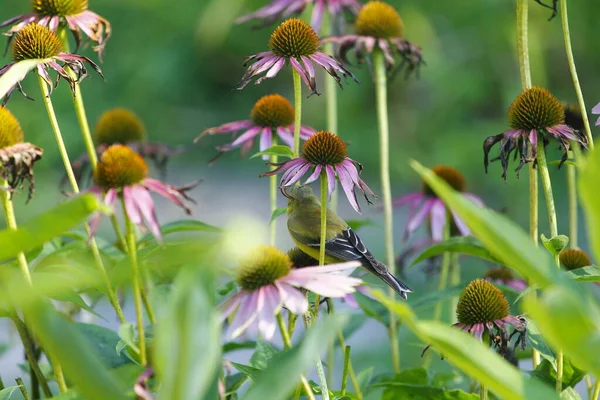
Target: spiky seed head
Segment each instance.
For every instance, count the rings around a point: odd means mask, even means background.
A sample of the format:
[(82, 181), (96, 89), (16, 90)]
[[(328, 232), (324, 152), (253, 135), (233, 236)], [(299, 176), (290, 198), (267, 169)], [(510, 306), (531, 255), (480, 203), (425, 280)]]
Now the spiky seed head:
[(62, 17), (70, 16), (79, 14), (88, 9), (88, 0), (32, 0), (32, 8), (34, 12), (42, 16), (49, 17), (57, 16)]
[(309, 24), (297, 18), (292, 18), (283, 22), (275, 29), (270, 38), (268, 44), (275, 55), (288, 58), (292, 57), (297, 58), (301, 56), (310, 56), (317, 52), (319, 45), (319, 37)]
[(292, 262), (293, 268), (302, 268), (311, 266), (315, 266), (319, 265), (319, 261), (315, 259), (301, 250), (297, 247), (294, 247), (287, 253)]
[(279, 94), (271, 94), (261, 97), (255, 104), (250, 115), (250, 119), (257, 125), (265, 127), (278, 127), (293, 125), (295, 113), (294, 108), (288, 100)]
[(493, 280), (498, 280), (503, 282), (507, 282), (513, 280), (514, 280), (514, 276), (510, 269), (500, 267), (502, 268), (493, 268), (489, 269), (485, 272), (484, 277)]
[(337, 165), (344, 161), (347, 155), (347, 149), (345, 144), (340, 137), (328, 131), (319, 131), (313, 135), (303, 144), (302, 151), (302, 157), (313, 164), (326, 165)]
[(277, 280), (285, 276), (289, 273), (292, 268), (292, 262), (287, 254), (273, 247), (265, 245), (259, 245), (250, 250), (247, 255), (241, 259), (237, 271), (236, 281), (242, 288), (249, 291), (253, 291), (265, 286), (273, 284)]
[(547, 90), (541, 87), (534, 86), (525, 90), (514, 100), (509, 108), (508, 115), (509, 125), (514, 129), (529, 131), (534, 129), (539, 130), (549, 128), (564, 123), (565, 116), (563, 107), (558, 99)]
[(509, 304), (505, 296), (498, 288), (488, 281), (483, 279), (476, 279), (468, 285), (459, 297), (456, 312), (458, 321), (464, 324), (471, 325), (481, 323), (493, 322), (504, 318), (509, 315), (510, 309)]
[(20, 61), (32, 59), (48, 59), (56, 56), (63, 51), (63, 46), (61, 40), (56, 34), (46, 27), (38, 24), (33, 23), (26, 26), (18, 32), (12, 43), (12, 53), (14, 61)]
[(559, 257), (560, 264), (566, 268), (567, 270), (571, 270), (583, 267), (592, 265), (591, 260), (587, 253), (582, 250), (578, 249), (570, 249), (565, 249), (560, 252)]
[(361, 8), (356, 19), (355, 26), (356, 31), (359, 35), (368, 36), (385, 39), (394, 38), (399, 38), (403, 37), (404, 27), (403, 23), (399, 15), (395, 9), (387, 3), (380, 1), (370, 1)]
[(110, 145), (118, 143), (123, 144), (134, 142), (139, 142), (145, 140), (145, 128), (141, 120), (130, 110), (122, 108), (114, 108), (103, 113), (97, 123), (95, 129), (95, 138), (97, 143)]
[(577, 104), (562, 102), (561, 104), (563, 107), (565, 114), (565, 121), (564, 119), (565, 124), (571, 127), (576, 130), (581, 131), (585, 130), (583, 119), (579, 105)]
[(101, 159), (98, 163), (94, 176), (94, 180), (96, 184), (106, 190), (111, 189), (118, 189), (139, 183), (147, 177), (148, 173), (148, 168), (143, 158), (129, 147), (120, 144), (116, 144), (111, 146), (102, 154)]
[(24, 134), (20, 125), (18, 121), (10, 111), (4, 107), (0, 107), (0, 149), (6, 148), (15, 145), (15, 144), (23, 142), (24, 138)]
[[(438, 165), (431, 168), (432, 172), (433, 172), (447, 183), (455, 190), (460, 192), (464, 192), (466, 186), (464, 176), (455, 168), (451, 166), (445, 165)], [(436, 196), (435, 192), (433, 191), (427, 183), (423, 182), (423, 193), (428, 196)]]

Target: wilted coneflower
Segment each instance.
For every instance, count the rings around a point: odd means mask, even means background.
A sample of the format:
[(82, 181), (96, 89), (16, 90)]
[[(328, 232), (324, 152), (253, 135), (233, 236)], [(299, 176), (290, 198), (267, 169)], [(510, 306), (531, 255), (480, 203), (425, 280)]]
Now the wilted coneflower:
[(516, 291), (521, 292), (525, 290), (528, 286), (526, 282), (522, 279), (517, 279), (509, 268), (500, 267), (498, 268), (492, 268), (487, 270), (484, 274), (483, 278), (497, 285), (503, 285), (511, 288)]
[(250, 328), (254, 331), (258, 331), (263, 338), (267, 340), (272, 339), (277, 326), (276, 317), (284, 305), (289, 312), (300, 315), (306, 313), (308, 309), (308, 302), (301, 290), (308, 290), (325, 297), (342, 297), (348, 293), (354, 292), (356, 286), (360, 284), (362, 280), (343, 275), (342, 271), (355, 268), (361, 264), (357, 262), (352, 262), (294, 269), (292, 267), (292, 262), (287, 254), (271, 246), (260, 245), (252, 249), (246, 256), (241, 259), (236, 271), (236, 280), (241, 290), (220, 305), (223, 319), (236, 313), (226, 335), (232, 338), (237, 337)]
[(580, 249), (569, 248), (561, 251), (559, 255), (559, 260), (561, 265), (568, 270), (571, 270), (588, 266), (592, 265), (591, 259), (587, 253)]
[(577, 104), (562, 102), (561, 105), (563, 106), (565, 113), (565, 119), (564, 123), (569, 126), (575, 130), (580, 131), (584, 131), (585, 128), (584, 123), (579, 105)]
[(336, 186), (336, 177), (338, 178), (349, 202), (356, 211), (360, 213), (360, 209), (354, 188), (358, 188), (363, 194), (368, 203), (372, 203), (368, 196), (376, 197), (371, 190), (359, 176), (363, 166), (347, 156), (347, 149), (343, 140), (333, 133), (326, 131), (319, 131), (312, 136), (303, 144), (301, 157), (289, 160), (282, 163), (273, 163), (278, 167), (271, 171), (261, 174), (261, 176), (270, 176), (281, 173), (280, 186), (285, 193), (285, 188), (291, 186), (300, 181), (307, 172), (312, 169), (311, 174), (304, 183), (304, 186), (318, 179), (323, 170), (327, 177), (328, 193), (330, 197)]
[[(490, 345), (497, 347), (501, 355), (505, 355), (509, 349), (511, 339), (514, 335), (518, 336), (514, 344), (515, 349), (520, 345), (523, 350), (526, 345), (526, 337), (527, 323), (524, 317), (510, 315), (510, 306), (505, 296), (498, 288), (488, 281), (483, 279), (477, 279), (470, 282), (458, 299), (456, 314), (458, 322), (452, 325), (470, 334), (481, 341), (486, 334)], [(511, 325), (514, 329), (509, 337), (507, 325)], [(430, 347), (428, 345), (423, 353)]]
[(33, 168), (35, 162), (42, 158), (43, 150), (38, 147), (24, 141), (24, 134), (18, 121), (10, 111), (3, 107), (0, 107), (0, 178), (8, 183), (8, 187), (0, 187), (0, 190), (7, 190), (13, 193), (15, 189), (24, 187), (26, 181), (29, 184), (27, 202), (31, 199), (34, 189), (34, 173)]
[(47, 27), (54, 31), (61, 27), (61, 24), (65, 24), (72, 33), (76, 41), (78, 48), (81, 41), (81, 32), (83, 32), (89, 39), (97, 44), (94, 49), (102, 59), (105, 44), (111, 34), (111, 26), (108, 21), (92, 11), (88, 10), (88, 0), (31, 0), (32, 12), (14, 17), (0, 24), (0, 28), (14, 24), (6, 34), (10, 39), (22, 29), (33, 22)]
[(348, 11), (355, 16), (359, 11), (362, 5), (356, 0), (274, 0), (269, 4), (252, 13), (237, 19), (236, 23), (243, 23), (252, 20), (261, 20), (262, 26), (270, 24), (280, 19), (289, 17), (291, 15), (300, 15), (308, 5), (313, 5), (311, 21), (311, 25), (314, 30), (319, 32), (321, 28), (323, 17), (326, 11), (329, 13), (330, 18), (334, 23), (343, 18), (344, 11)]
[[(64, 52), (60, 38), (48, 28), (37, 24), (29, 24), (18, 32), (11, 46), (13, 61), (0, 69), (0, 77), (8, 72), (12, 67), (29, 60), (37, 60), (37, 72), (47, 85), (51, 94), (55, 85), (46, 68), (54, 70), (69, 83), (71, 90), (75, 93), (75, 83), (80, 81), (87, 76), (86, 62), (103, 78), (100, 68), (87, 57), (77, 55)], [(18, 89), (25, 97), (30, 98), (22, 91), (21, 82), (25, 77), (27, 73), (20, 77), (13, 87), (9, 89), (4, 98), (3, 104), (6, 104), (14, 90)], [(75, 73), (75, 79), (64, 69), (66, 65)], [(59, 65), (58, 62), (64, 62), (64, 66)]]
[(319, 38), (316, 32), (305, 22), (299, 19), (293, 18), (282, 22), (273, 32), (268, 43), (272, 51), (262, 52), (245, 58), (245, 65), (253, 63), (247, 70), (238, 86), (238, 90), (242, 89), (257, 76), (264, 75), (256, 80), (255, 84), (259, 84), (264, 80), (276, 76), (288, 61), (295, 70), (296, 70), (304, 82), (310, 89), (313, 94), (318, 94), (317, 90), (315, 64), (325, 69), (337, 82), (341, 86), (341, 77), (351, 77), (357, 82), (357, 78), (337, 61), (328, 55), (319, 51)]
[[(484, 155), (484, 164), (486, 172), (489, 164), (488, 153), (496, 143), (500, 142), (500, 156), (490, 161), (501, 160), (503, 171), (502, 178), (506, 180), (509, 159), (513, 150), (517, 149), (520, 158), (520, 162), (516, 169), (518, 178), (519, 171), (525, 163), (536, 161), (538, 140), (543, 140), (542, 144), (547, 145), (553, 138), (562, 146), (564, 153), (560, 165), (567, 160), (571, 140), (579, 143), (583, 146), (587, 146), (587, 140), (584, 134), (565, 124), (565, 112), (559, 100), (546, 89), (535, 86), (524, 90), (512, 103), (508, 111), (508, 117), (510, 129), (498, 135), (488, 137), (483, 143)], [(528, 145), (531, 145), (531, 150), (528, 150)]]
[[(252, 147), (256, 136), (260, 136), (259, 145), (259, 150), (263, 151), (271, 147), (276, 134), (286, 145), (293, 149), (294, 139), (293, 135), (295, 110), (289, 101), (279, 94), (271, 94), (262, 97), (256, 102), (250, 113), (250, 119), (232, 122), (204, 130), (193, 142), (197, 142), (205, 135), (236, 133), (240, 131), (245, 131), (229, 144), (218, 146), (217, 150), (222, 154), (236, 148), (241, 148), (242, 157), (246, 155)], [(300, 126), (300, 139), (306, 140), (316, 132), (313, 128), (306, 126)], [(263, 156), (264, 161), (269, 156)]]
[[(432, 239), (440, 242), (443, 238), (443, 234), (447, 219), (448, 211), (450, 211), (452, 216), (451, 222), (455, 225), (460, 235), (469, 236), (471, 232), (462, 219), (452, 210), (448, 210), (445, 204), (426, 183), (423, 183), (423, 187), (421, 192), (413, 192), (396, 199), (392, 203), (394, 207), (411, 206), (404, 236), (406, 238), (411, 234), (429, 218)], [(480, 206), (484, 205), (483, 201), (478, 197), (465, 191), (466, 186), (464, 177), (456, 168), (445, 165), (438, 165), (431, 169), (436, 175), (447, 183), (454, 189)]]
[[(146, 159), (150, 159), (163, 177), (164, 176), (169, 159), (184, 152), (183, 148), (169, 146), (163, 143), (151, 142), (147, 141), (145, 126), (138, 116), (130, 110), (125, 108), (113, 108), (103, 113), (100, 117), (96, 125), (94, 133), (94, 140), (97, 146), (95, 151), (98, 155), (102, 154), (108, 147), (114, 144), (121, 144), (126, 145)], [(89, 154), (82, 154), (72, 165), (78, 181), (81, 180), (89, 166)]]
[[(109, 147), (102, 155), (94, 175), (94, 185), (88, 190), (104, 200), (102, 201), (113, 209), (118, 199), (122, 197), (125, 207), (124, 211), (132, 222), (142, 228), (146, 226), (158, 241), (162, 238), (150, 190), (166, 198), (185, 210), (189, 215), (192, 211), (185, 205), (184, 200), (193, 201), (185, 192), (196, 186), (194, 184), (179, 188), (148, 177), (148, 168), (142, 157), (127, 146), (115, 144)], [(94, 216), (90, 224), (91, 236), (97, 229), (101, 215)]]
[[(370, 1), (364, 5), (358, 14), (355, 23), (355, 34), (324, 38), (322, 42), (332, 42), (338, 45), (336, 57), (348, 64), (347, 53), (353, 49), (360, 64), (375, 50), (380, 50), (384, 56), (386, 69), (390, 72), (401, 69), (406, 65), (407, 69), (406, 74), (416, 71), (423, 62), (421, 48), (404, 39), (404, 24), (396, 10), (385, 2), (377, 1)], [(395, 55), (399, 55), (403, 61), (396, 67)]]

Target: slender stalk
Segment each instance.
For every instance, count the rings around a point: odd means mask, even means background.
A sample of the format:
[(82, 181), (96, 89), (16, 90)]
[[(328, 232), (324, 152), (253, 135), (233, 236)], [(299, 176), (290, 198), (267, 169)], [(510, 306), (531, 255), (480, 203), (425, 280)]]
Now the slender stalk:
[(568, 197), (569, 219), (569, 244), (571, 248), (578, 248), (578, 210), (576, 174), (576, 167), (572, 165), (567, 165), (567, 175)]
[[(516, 14), (517, 22), (517, 48), (520, 76), (523, 91), (532, 86), (528, 45), (528, 0), (517, 0)], [(529, 229), (531, 239), (536, 246), (538, 243), (538, 227), (539, 223), (538, 198), (538, 179), (537, 172), (534, 167), (534, 163), (529, 163), (528, 169), (529, 175)], [(535, 368), (541, 361), (540, 353), (535, 349), (533, 349), (532, 356), (533, 367)], [(536, 296), (536, 292), (532, 292), (529, 296)]]
[[(461, 280), (461, 275), (460, 266), (457, 253), (452, 253), (450, 257), (450, 273), (449, 282), (451, 287), (455, 287), (459, 285)], [(450, 307), (450, 322), (453, 324), (457, 322), (456, 311), (457, 306), (458, 302), (458, 296), (452, 296)]]
[(565, 47), (568, 63), (572, 78), (580, 110), (584, 125), (584, 128), (590, 150), (594, 150), (594, 144), (586, 108), (577, 72), (576, 68), (571, 44), (567, 8), (567, 0), (562, 0), (559, 2), (561, 7), (560, 10)]
[(341, 388), (341, 396), (345, 396), (346, 392), (346, 388), (348, 373), (349, 359), (350, 361), (351, 346), (347, 346), (345, 347), (344, 348), (344, 364), (342, 377)]
[(18, 386), (21, 392), (24, 399), (25, 400), (30, 400), (26, 387), (22, 379), (22, 378), (19, 377), (15, 379)]
[[(269, 178), (270, 182), (270, 206), (271, 214), (270, 219), (273, 215), (273, 214), (277, 208), (277, 200), (278, 182), (277, 177), (278, 176), (274, 175)], [(275, 246), (276, 242), (276, 221), (272, 220), (270, 222), (270, 242), (271, 246)], [(270, 163), (277, 163), (278, 158), (275, 154), (270, 157)], [(271, 169), (277, 168), (273, 166)]]
[(51, 361), (56, 381), (58, 385), (60, 393), (65, 393), (68, 389), (61, 364), (56, 360), (55, 359), (51, 359)]
[(598, 379), (597, 379), (595, 384), (593, 388), (592, 399), (593, 400), (598, 400), (600, 395), (600, 378)]
[[(126, 226), (126, 234), (130, 260), (132, 271), (132, 288), (134, 299), (138, 332), (138, 345), (140, 349), (140, 362), (143, 366), (147, 366), (147, 356), (145, 339), (144, 324), (142, 299), (141, 276), (140, 269), (138, 264), (137, 255), (135, 232), (133, 224), (125, 211), (124, 212), (124, 218)], [(122, 198), (123, 210), (125, 210), (124, 200)]]
[(480, 383), (480, 399), (483, 400), (487, 400), (488, 398), (488, 392), (487, 387)]
[[(348, 358), (348, 371), (350, 379), (354, 389), (357, 400), (363, 400), (363, 395), (361, 389), (354, 370), (352, 362), (350, 358)], [(346, 346), (342, 331), (340, 329), (338, 332), (338, 340), (342, 348), (347, 348), (350, 346)]]
[[(17, 224), (13, 204), (11, 198), (11, 194), (8, 190), (4, 190), (0, 189), (0, 196), (5, 217), (6, 221), (7, 228), (10, 230), (17, 231)], [(19, 252), (17, 256), (18, 265), (28, 285), (30, 286), (32, 285), (32, 281), (27, 261), (24, 252)], [(8, 185), (6, 180), (0, 179), (0, 187), (7, 187)]]
[[(319, 262), (319, 265), (325, 265), (325, 253), (327, 230), (327, 197), (328, 193), (327, 184), (327, 177), (324, 169), (321, 173), (320, 182), (321, 205), (320, 218), (320, 225), (321, 229), (320, 234)], [(315, 316), (315, 319), (318, 318), (318, 314), (320, 302), (320, 296), (317, 294), (315, 297), (315, 301), (314, 308), (313, 312)]]
[[(387, 79), (383, 52), (377, 49), (373, 53), (373, 59), (375, 78), (375, 85), (380, 143), (380, 159), (382, 195), (384, 214), (384, 237), (386, 257), (386, 262), (392, 274), (395, 274), (395, 269), (393, 231), (393, 216), (389, 167), (389, 127), (387, 103)], [(397, 333), (396, 315), (389, 309), (389, 321), (388, 332), (390, 339), (393, 368), (395, 373), (400, 373), (400, 356)], [(390, 287), (389, 295), (395, 298), (395, 292)]]
[[(329, 400), (329, 393), (328, 386), (320, 356), (317, 356), (316, 363), (317, 374), (319, 381), (319, 385), (323, 400)], [(311, 322), (310, 310), (303, 315), (303, 321), (306, 329), (310, 328)]]
[(37, 378), (44, 394), (48, 398), (52, 397), (52, 393), (45, 377), (39, 366), (37, 357), (36, 356), (34, 343), (24, 322), (15, 314), (11, 319), (15, 325), (24, 348), (25, 354), (33, 373)]
[(593, 386), (591, 376), (590, 374), (586, 374), (585, 379), (586, 383), (587, 393), (588, 400), (591, 400), (592, 398), (592, 394)]
[(293, 150), (294, 158), (299, 157), (300, 153), (300, 129), (301, 125), (302, 103), (302, 84), (300, 74), (296, 70), (292, 68), (293, 76), (294, 98), (294, 108), (295, 112), (294, 125), (294, 146)]
[[(61, 131), (55, 114), (53, 105), (49, 95), (48, 89), (43, 79), (39, 76), (39, 82), (43, 97), (44, 102), (52, 129), (55, 137), (68, 179), (74, 193), (79, 193), (79, 187), (74, 175), (67, 151), (63, 140)], [(121, 323), (127, 322), (124, 315), (115, 292), (112, 288), (108, 275), (103, 263), (95, 238), (91, 237), (90, 246), (94, 259), (96, 265), (101, 273), (106, 289), (108, 298), (116, 313)], [(86, 223), (84, 227), (87, 234), (90, 235), (89, 225)]]
[(144, 306), (145, 309), (148, 316), (149, 321), (153, 326), (156, 322), (156, 319), (155, 314), (152, 307), (146, 290), (142, 287), (141, 294), (142, 299)]
[[(438, 291), (441, 292), (447, 288), (448, 284), (448, 278), (450, 273), (452, 253), (446, 251), (443, 255), (442, 264), (438, 286)], [(441, 240), (446, 241), (450, 238), (451, 232), (451, 225), (449, 216), (447, 214), (445, 221), (443, 235)], [(442, 302), (437, 302), (434, 310), (434, 314), (433, 319), (437, 321), (441, 320), (442, 316)]]
[[(289, 349), (292, 347), (291, 343), (291, 339), (282, 316), (279, 312), (276, 317), (281, 334), (285, 349)], [(315, 398), (311, 388), (306, 378), (301, 374), (301, 382), (304, 389), (306, 395), (309, 400), (315, 400)]]

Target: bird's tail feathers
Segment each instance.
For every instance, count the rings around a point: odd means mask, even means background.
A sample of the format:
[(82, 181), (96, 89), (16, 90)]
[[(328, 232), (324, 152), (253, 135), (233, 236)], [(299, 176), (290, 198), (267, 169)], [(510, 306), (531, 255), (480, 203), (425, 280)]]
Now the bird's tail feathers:
[(377, 275), (385, 282), (404, 299), (407, 300), (407, 294), (414, 291), (404, 283), (389, 272), (385, 272)]

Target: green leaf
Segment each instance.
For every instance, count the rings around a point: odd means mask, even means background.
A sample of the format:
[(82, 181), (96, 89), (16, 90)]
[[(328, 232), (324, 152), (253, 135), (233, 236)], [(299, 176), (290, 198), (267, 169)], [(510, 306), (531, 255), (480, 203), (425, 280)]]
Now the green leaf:
[(363, 220), (346, 220), (347, 224), (355, 231), (358, 231), (360, 228), (372, 226), (370, 227), (380, 227), (380, 225), (371, 220), (367, 219)]
[(480, 399), (479, 395), (468, 393), (458, 389), (446, 390), (442, 388), (430, 386), (412, 384), (408, 383), (397, 383), (387, 386), (382, 396), (382, 400), (410, 399), (421, 400), (473, 400)]
[(223, 347), (223, 353), (225, 353), (239, 350), (250, 349), (254, 349), (256, 346), (256, 342), (252, 341), (248, 341), (244, 342), (229, 342), (224, 344)]
[(287, 207), (283, 207), (285, 208), (276, 208), (273, 212), (270, 219), (270, 223), (273, 223), (278, 217), (282, 215), (287, 214), (288, 210)]
[(496, 263), (500, 262), (495, 256), (482, 245), (480, 241), (473, 237), (467, 236), (461, 237), (454, 237), (442, 242), (434, 244), (423, 251), (419, 256), (415, 258), (407, 268), (410, 268), (419, 263), (429, 258), (448, 252), (453, 252), (460, 253), (477, 257)]
[[(223, 231), (222, 229), (197, 220), (179, 220), (161, 226), (161, 233), (165, 236), (175, 233), (184, 232), (199, 232), (222, 233)], [(154, 240), (154, 236), (150, 233), (144, 235), (140, 241), (149, 241)]]
[(226, 390), (225, 388), (227, 398), (229, 398), (228, 396), (237, 391), (247, 380), (247, 376), (241, 373), (237, 373), (235, 374), (226, 376), (226, 382), (225, 380)]
[(184, 268), (176, 279), (167, 312), (156, 328), (156, 336), (153, 344), (155, 364), (161, 379), (161, 385), (159, 395), (159, 399), (177, 400), (200, 399), (205, 397), (217, 378), (217, 373), (221, 368), (221, 357), (220, 334), (221, 328), (219, 312), (214, 305), (213, 292), (216, 285), (216, 271), (210, 268), (210, 264), (204, 263), (203, 268)]
[(10, 399), (12, 395), (20, 386), (10, 386), (0, 390), (0, 400), (10, 400)]
[(548, 165), (568, 165), (572, 166), (577, 167), (577, 166), (576, 162), (569, 160), (564, 161), (562, 160), (554, 160), (549, 162), (548, 161)]
[[(570, 387), (574, 387), (578, 383), (586, 376), (586, 372), (579, 369), (574, 366), (566, 356), (563, 362), (563, 369), (562, 388), (566, 389)], [(556, 387), (556, 378), (557, 374), (555, 369), (551, 363), (547, 360), (543, 360), (532, 373), (532, 375), (541, 380), (548, 383), (549, 387)]]
[(232, 362), (232, 365), (241, 373), (245, 375), (251, 379), (252, 381), (256, 381), (263, 373), (263, 370), (247, 365), (234, 362)]
[(32, 59), (20, 61), (15, 64), (7, 71), (0, 77), (0, 99), (4, 97), (12, 87), (13, 87), (26, 76), (28, 72), (37, 66), (42, 60), (38, 59)]
[(589, 349), (600, 349), (600, 311), (593, 296), (585, 291), (578, 291), (562, 286), (550, 286), (544, 290), (542, 296), (535, 298), (531, 296), (525, 298), (524, 303), (527, 314), (533, 317), (545, 339), (555, 348), (560, 348), (581, 368), (591, 372), (596, 376), (600, 376), (600, 359), (595, 352)]
[(285, 145), (275, 145), (265, 150), (257, 153), (256, 153), (250, 157), (251, 159), (265, 155), (272, 156), (276, 156), (290, 158), (294, 158), (293, 152), (291, 148)]
[(99, 314), (86, 303), (80, 294), (79, 294), (74, 291), (69, 291), (65, 290), (58, 294), (53, 294), (52, 299), (65, 302), (71, 303), (88, 312), (106, 321), (104, 317)]
[(557, 257), (562, 250), (566, 248), (569, 242), (568, 236), (564, 235), (558, 235), (551, 238), (550, 239), (546, 238), (544, 234), (540, 234), (540, 238), (544, 246), (550, 253), (553, 257)]
[(540, 289), (541, 288), (537, 285), (530, 285), (523, 291), (519, 294), (515, 300), (514, 299), (513, 305), (517, 304), (520, 300), (524, 298), (529, 294), (535, 291)]
[(597, 183), (600, 176), (600, 154), (598, 150), (592, 150), (585, 159), (586, 163), (582, 168), (579, 174), (578, 186), (581, 201), (586, 219), (586, 225), (589, 232), (589, 238), (592, 251), (596, 260), (600, 260), (600, 208), (598, 204), (598, 199), (600, 199), (600, 185)]
[(428, 343), (445, 357), (448, 361), (468, 375), (485, 385), (493, 391), (501, 398), (508, 398), (517, 400), (540, 399), (554, 399), (558, 397), (554, 391), (539, 381), (526, 377), (517, 369), (483, 343), (467, 333), (438, 321), (419, 321), (406, 303), (396, 301), (385, 296), (380, 290), (372, 294), (380, 300), (391, 310), (398, 315), (405, 325), (426, 343)]
[(421, 308), (435, 305), (444, 300), (459, 296), (464, 289), (464, 285), (457, 286), (449, 287), (442, 290), (437, 290), (431, 293), (429, 293), (411, 302), (412, 309), (417, 309)]
[(117, 333), (107, 328), (92, 324), (76, 323), (75, 326), (89, 342), (90, 347), (95, 348), (97, 353), (104, 364), (111, 368), (116, 368), (131, 362), (126, 356), (117, 354), (116, 347), (120, 339)]
[(21, 252), (26, 252), (32, 250), (64, 232), (74, 227), (80, 223), (93, 212), (100, 210), (101, 207), (96, 197), (90, 194), (84, 194), (76, 197), (55, 207), (48, 211), (20, 225), (17, 231), (6, 230), (0, 231), (0, 260), (5, 260), (15, 256)]
[(24, 310), (26, 318), (36, 323), (31, 325), (35, 335), (39, 340), (46, 351), (55, 359), (60, 362), (65, 374), (66, 379), (75, 385), (79, 393), (85, 398), (91, 400), (104, 400), (108, 398), (116, 400), (124, 400), (128, 398), (123, 394), (127, 390), (109, 375), (106, 366), (102, 364), (97, 354), (91, 346), (88, 340), (81, 334), (76, 325), (70, 322), (57, 313), (48, 302), (37, 297), (34, 292), (28, 293), (33, 299)]
[(560, 399), (563, 400), (579, 400), (583, 399), (581, 397), (574, 388), (570, 387), (568, 387), (568, 388), (562, 391), (560, 395)]
[(296, 386), (300, 379), (300, 374), (305, 373), (308, 368), (314, 365), (316, 359), (327, 347), (331, 343), (348, 318), (341, 315), (328, 315), (319, 319), (317, 323), (306, 331), (302, 341), (291, 349), (276, 355), (269, 363), (263, 374), (242, 398), (246, 400), (282, 399), (290, 393)]
[(353, 294), (358, 304), (361, 309), (365, 314), (379, 322), (384, 326), (388, 326), (389, 322), (389, 314), (381, 303), (357, 291)]
[[(134, 352), (139, 353), (139, 347), (137, 346), (137, 342), (135, 333), (135, 329), (133, 323), (126, 322), (126, 323), (121, 324), (118, 331), (118, 335), (122, 342), (127, 346), (131, 348)], [(117, 353), (120, 354), (120, 351), (126, 347), (119, 344), (119, 342), (115, 345)]]
[(530, 282), (536, 283), (543, 287), (565, 279), (565, 276), (561, 275), (552, 258), (547, 252), (533, 245), (527, 233), (522, 230), (519, 226), (504, 216), (484, 207), (477, 205), (467, 198), (452, 189), (449, 185), (430, 170), (415, 161), (411, 161), (411, 165), (421, 176), (425, 181), (446, 204), (463, 219), (474, 234), (489, 251), (505, 265), (511, 267)]
[(531, 318), (526, 318), (527, 322), (527, 343), (532, 347), (537, 350), (544, 359), (556, 370), (557, 366), (554, 352), (550, 349), (546, 343), (535, 322)]
[(262, 370), (266, 368), (269, 361), (280, 351), (267, 342), (261, 341), (256, 342), (256, 350), (249, 360), (249, 365)]
[(573, 279), (580, 282), (600, 282), (600, 267), (596, 266), (587, 266), (585, 267), (579, 268), (568, 271), (568, 275)]

